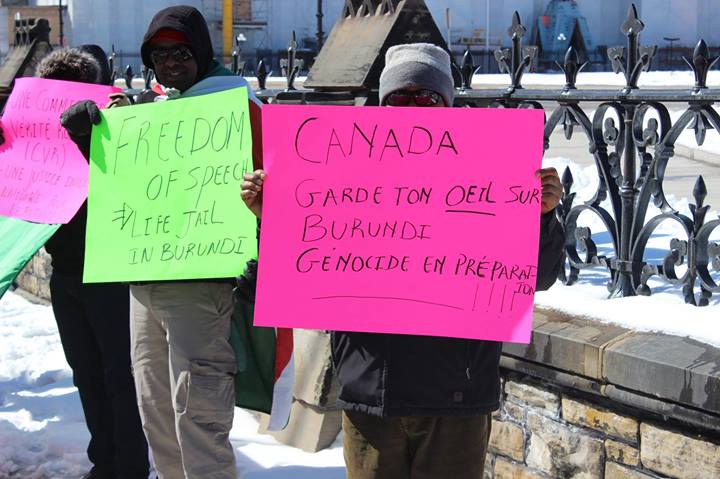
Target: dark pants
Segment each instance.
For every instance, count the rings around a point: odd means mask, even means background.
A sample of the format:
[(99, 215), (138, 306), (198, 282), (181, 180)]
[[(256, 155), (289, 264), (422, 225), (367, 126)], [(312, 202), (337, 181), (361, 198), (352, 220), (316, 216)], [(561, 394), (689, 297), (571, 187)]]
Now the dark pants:
[(491, 426), (490, 414), (471, 417), (403, 417), (381, 418), (362, 413), (343, 411), (344, 455), (347, 468), (347, 479), (482, 479)]
[(146, 479), (149, 471), (147, 444), (141, 427), (130, 363), (129, 305), (128, 286), (115, 283), (83, 285), (81, 275), (67, 275), (53, 272), (50, 283), (52, 303), (66, 359), (73, 371), (73, 381), (79, 392), (87, 426), (91, 436), (87, 452), (90, 460), (94, 465), (93, 470), (102, 478), (135, 479)]

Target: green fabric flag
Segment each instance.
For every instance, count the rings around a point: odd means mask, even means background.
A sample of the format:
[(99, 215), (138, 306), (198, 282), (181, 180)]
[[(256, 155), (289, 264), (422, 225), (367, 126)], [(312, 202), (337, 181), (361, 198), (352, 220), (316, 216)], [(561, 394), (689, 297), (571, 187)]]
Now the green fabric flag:
[(33, 256), (57, 230), (60, 225), (53, 225), (33, 223), (17, 219), (0, 216), (0, 299), (4, 295), (22, 269)]
[(244, 275), (238, 279), (238, 286), (235, 291), (236, 302), (232, 316), (230, 342), (235, 352), (237, 368), (235, 379), (235, 406), (271, 414), (267, 426), (269, 431), (278, 431), (284, 429), (288, 424), (293, 401), (294, 377), (293, 342), (293, 331), (288, 329), (269, 328), (253, 326), (253, 320), (257, 279), (257, 261), (250, 261)]
[(241, 273), (247, 260), (257, 256), (256, 220), (240, 199), (240, 186), (244, 173), (253, 171), (252, 142), (246, 87), (199, 96), (106, 110), (102, 112), (103, 121), (93, 128), (91, 152), (84, 282), (169, 280), (234, 277)]
[(276, 353), (276, 336), (274, 328), (262, 328), (253, 326), (254, 304), (242, 298), (237, 299), (232, 317), (230, 342), (235, 352), (237, 367), (237, 373), (235, 377), (236, 406), (270, 414), (272, 408)]

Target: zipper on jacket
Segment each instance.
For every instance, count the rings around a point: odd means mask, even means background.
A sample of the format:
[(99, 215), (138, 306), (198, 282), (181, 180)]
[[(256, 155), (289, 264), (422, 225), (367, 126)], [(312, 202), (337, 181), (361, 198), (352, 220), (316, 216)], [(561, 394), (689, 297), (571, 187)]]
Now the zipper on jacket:
[(470, 340), (465, 340), (465, 345), (466, 369), (465, 371), (468, 382), (470, 382), (471, 378), (470, 359)]

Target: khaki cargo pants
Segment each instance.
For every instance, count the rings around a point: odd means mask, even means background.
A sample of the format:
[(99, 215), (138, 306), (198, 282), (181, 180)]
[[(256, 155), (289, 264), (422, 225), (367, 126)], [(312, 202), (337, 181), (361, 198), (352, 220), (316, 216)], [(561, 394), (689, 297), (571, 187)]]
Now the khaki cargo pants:
[(228, 283), (195, 281), (131, 285), (131, 353), (139, 407), (143, 426), (160, 479), (236, 479), (235, 457), (228, 436), (233, 423), (235, 357), (229, 341), (233, 300), (232, 285)]
[(453, 416), (437, 417), (399, 417), (381, 418), (358, 412), (344, 411), (342, 417), (343, 449), (347, 470), (347, 479), (482, 479), (491, 427), (491, 414), (468, 417)]

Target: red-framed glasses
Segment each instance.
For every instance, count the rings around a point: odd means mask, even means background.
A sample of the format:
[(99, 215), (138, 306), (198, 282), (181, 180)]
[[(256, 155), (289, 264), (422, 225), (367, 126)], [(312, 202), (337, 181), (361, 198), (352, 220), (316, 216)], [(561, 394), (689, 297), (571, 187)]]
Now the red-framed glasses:
[(409, 106), (413, 100), (416, 106), (425, 107), (434, 106), (443, 101), (442, 96), (436, 92), (426, 89), (412, 91), (408, 90), (400, 90), (392, 92), (386, 97), (385, 104), (389, 106)]

